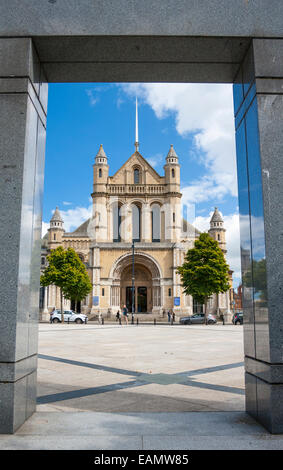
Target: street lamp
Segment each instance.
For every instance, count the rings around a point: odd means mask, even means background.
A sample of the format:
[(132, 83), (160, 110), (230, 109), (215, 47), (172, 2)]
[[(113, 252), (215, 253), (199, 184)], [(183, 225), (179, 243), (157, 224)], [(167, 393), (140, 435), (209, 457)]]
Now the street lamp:
[(135, 262), (134, 257), (134, 239), (132, 242), (132, 325), (134, 322), (135, 302), (135, 279), (134, 262)]

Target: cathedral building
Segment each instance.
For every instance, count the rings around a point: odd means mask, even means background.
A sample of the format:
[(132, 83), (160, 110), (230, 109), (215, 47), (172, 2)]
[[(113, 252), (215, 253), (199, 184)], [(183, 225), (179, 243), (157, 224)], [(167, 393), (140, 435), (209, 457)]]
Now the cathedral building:
[[(175, 312), (176, 318), (202, 311), (203, 306), (196, 303), (193, 298), (184, 294), (176, 268), (182, 264), (187, 250), (193, 247), (194, 243), (200, 232), (181, 216), (180, 167), (179, 160), (172, 144), (169, 150), (164, 167), (164, 176), (159, 175), (139, 151), (138, 133), (136, 124), (135, 151), (113, 176), (109, 175), (108, 158), (101, 144), (93, 166), (93, 188), (92, 192), (93, 208), (92, 216), (72, 232), (65, 232), (64, 222), (57, 207), (50, 221), (50, 227), (42, 242), (41, 264), (43, 273), (46, 262), (46, 256), (51, 250), (59, 246), (74, 248), (87, 268), (93, 287), (93, 291), (78, 308), (92, 317), (100, 312), (111, 319), (125, 304), (130, 312), (134, 311), (141, 318), (163, 318), (169, 309)], [(207, 232), (218, 242), (224, 254), (227, 253), (223, 218), (216, 207)], [(47, 313), (55, 307), (60, 308), (59, 292), (55, 285), (41, 289), (41, 302), (42, 312)], [(218, 315), (230, 312), (229, 292), (212, 296), (208, 304), (209, 312)], [(65, 309), (76, 307), (65, 300)], [(232, 272), (229, 273), (232, 289)]]

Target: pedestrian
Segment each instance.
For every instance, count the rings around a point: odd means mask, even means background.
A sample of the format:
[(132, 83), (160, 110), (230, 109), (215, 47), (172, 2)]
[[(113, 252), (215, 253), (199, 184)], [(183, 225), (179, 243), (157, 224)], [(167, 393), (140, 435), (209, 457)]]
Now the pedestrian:
[(168, 321), (170, 324), (171, 316), (169, 309), (167, 314), (168, 316)]
[(102, 316), (101, 312), (99, 312), (98, 319), (99, 324), (103, 323), (102, 322)]
[(119, 309), (116, 314), (116, 321), (119, 321), (120, 317), (120, 314)]
[(123, 314), (126, 324), (128, 324), (128, 310), (125, 304), (123, 307)]
[(173, 319), (173, 322), (175, 322), (175, 313), (173, 311), (172, 315)]
[(50, 323), (52, 323), (52, 316), (54, 312), (55, 314), (55, 309), (56, 311), (55, 306), (52, 311), (50, 313)]

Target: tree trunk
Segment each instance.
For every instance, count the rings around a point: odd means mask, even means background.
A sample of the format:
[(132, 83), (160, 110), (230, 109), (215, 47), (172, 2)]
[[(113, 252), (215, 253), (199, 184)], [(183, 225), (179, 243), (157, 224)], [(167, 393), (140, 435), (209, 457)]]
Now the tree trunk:
[(207, 326), (208, 322), (207, 319), (208, 311), (207, 313), (208, 305), (208, 299), (209, 298), (205, 297), (205, 312), (204, 321)]
[(60, 291), (60, 295), (61, 311), (61, 322), (64, 323), (64, 319), (63, 304), (63, 296), (61, 288)]

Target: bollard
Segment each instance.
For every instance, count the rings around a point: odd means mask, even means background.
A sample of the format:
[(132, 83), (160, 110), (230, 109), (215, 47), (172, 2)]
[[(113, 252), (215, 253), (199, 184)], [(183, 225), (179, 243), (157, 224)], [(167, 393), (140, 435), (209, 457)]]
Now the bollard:
[(119, 324), (121, 325), (122, 324), (121, 319), (120, 317), (119, 319)]
[(70, 321), (69, 317), (68, 316), (68, 325)]
[(134, 324), (134, 316), (132, 314), (131, 323), (132, 324)]
[(156, 325), (156, 318), (154, 318), (154, 325)]
[(173, 317), (171, 320), (171, 325), (173, 325)]
[(104, 325), (104, 318), (102, 318), (102, 325)]
[(85, 324), (87, 324), (87, 316), (85, 319)]
[(138, 317), (136, 323), (138, 326), (139, 322)]

